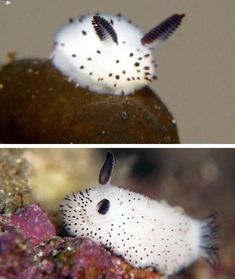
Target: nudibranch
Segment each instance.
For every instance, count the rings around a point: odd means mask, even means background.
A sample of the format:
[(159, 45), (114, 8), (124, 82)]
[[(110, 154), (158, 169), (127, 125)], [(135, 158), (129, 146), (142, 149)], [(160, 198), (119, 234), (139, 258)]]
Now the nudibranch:
[(115, 254), (122, 256), (129, 264), (139, 268), (151, 267), (166, 275), (172, 275), (187, 267), (201, 257), (205, 259), (212, 265), (216, 264), (218, 256), (217, 233), (218, 233), (217, 214), (211, 214), (205, 220), (200, 221), (188, 216), (177, 208), (164, 203), (153, 200), (147, 197), (120, 187), (112, 185), (110, 180), (114, 164), (114, 157), (112, 153), (108, 152), (104, 163), (101, 169), (99, 177), (99, 184), (95, 188), (91, 188), (66, 196), (61, 205), (61, 209), (64, 227), (71, 236), (78, 237), (88, 237), (100, 245), (104, 246)]
[(156, 69), (157, 66), (154, 58), (153, 51), (160, 41), (164, 41), (175, 31), (182, 21), (184, 14), (174, 14), (165, 20), (145, 34), (134, 24), (129, 20), (120, 15), (104, 14), (98, 14), (84, 16), (76, 20), (71, 19), (58, 33), (55, 40), (54, 47), (51, 57), (52, 64), (71, 80), (79, 86), (86, 88), (96, 93), (120, 95), (127, 95), (133, 93), (137, 90), (142, 88), (157, 78)]

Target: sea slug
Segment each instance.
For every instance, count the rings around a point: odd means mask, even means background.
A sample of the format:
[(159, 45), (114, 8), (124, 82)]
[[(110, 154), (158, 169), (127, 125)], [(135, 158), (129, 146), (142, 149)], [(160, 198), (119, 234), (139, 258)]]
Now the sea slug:
[(157, 78), (156, 69), (157, 65), (153, 55), (153, 49), (157, 46), (159, 42), (164, 41), (177, 29), (185, 15), (174, 14), (165, 20), (145, 34), (134, 24), (129, 20), (120, 15), (102, 14), (84, 16), (77, 20), (70, 19), (68, 24), (63, 27), (58, 33), (54, 43), (54, 48), (51, 57), (52, 64), (78, 86), (86, 88), (97, 93), (105, 93), (117, 95), (127, 95), (133, 93), (137, 90), (142, 88)]
[(114, 253), (121, 256), (130, 264), (139, 268), (152, 267), (165, 275), (172, 275), (187, 267), (201, 257), (207, 260), (210, 264), (215, 265), (217, 261), (217, 256), (218, 250), (217, 239), (218, 225), (216, 224), (217, 214), (212, 214), (202, 221), (200, 221), (188, 216), (176, 208), (149, 198), (145, 196), (111, 184), (110, 180), (114, 164), (114, 157), (112, 153), (108, 152), (99, 176), (99, 184), (95, 188), (91, 188), (66, 196), (61, 205), (61, 209), (64, 226), (70, 235), (77, 237), (89, 237), (97, 243), (105, 247)]

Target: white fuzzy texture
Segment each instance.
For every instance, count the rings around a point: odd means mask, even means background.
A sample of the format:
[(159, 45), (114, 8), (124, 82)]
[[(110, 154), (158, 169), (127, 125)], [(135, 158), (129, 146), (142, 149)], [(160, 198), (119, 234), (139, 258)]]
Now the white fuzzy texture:
[(88, 87), (92, 91), (98, 93), (119, 95), (123, 94), (127, 95), (143, 87), (157, 77), (155, 71), (156, 65), (154, 61), (151, 45), (145, 46), (141, 44), (141, 39), (144, 35), (140, 29), (123, 17), (109, 14), (100, 14), (101, 17), (113, 23), (113, 27), (117, 34), (118, 40), (118, 45), (110, 39), (103, 41), (98, 37), (92, 24), (93, 15), (89, 15), (79, 20), (75, 20), (62, 28), (58, 33), (55, 40), (55, 46), (51, 56), (52, 62), (56, 68), (60, 70), (63, 74), (84, 88)]
[[(150, 267), (154, 267), (163, 274), (171, 275), (188, 266), (201, 256), (200, 243), (200, 232), (202, 223), (186, 215), (181, 211), (164, 203), (156, 201), (137, 193), (109, 184), (103, 185), (98, 185), (97, 187), (73, 194), (65, 198), (62, 204), (62, 213), (65, 229), (73, 236), (89, 237), (97, 243), (106, 247), (116, 254), (121, 256), (132, 265), (139, 268)], [(110, 200), (110, 207), (107, 214), (103, 215), (97, 212), (97, 204), (104, 199)]]

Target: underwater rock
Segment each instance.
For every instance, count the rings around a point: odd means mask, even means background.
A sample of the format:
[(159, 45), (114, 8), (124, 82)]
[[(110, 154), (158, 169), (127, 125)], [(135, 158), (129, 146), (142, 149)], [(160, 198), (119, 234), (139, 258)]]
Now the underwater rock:
[(114, 264), (117, 272), (120, 278), (133, 279), (131, 278), (138, 279), (164, 279), (164, 277), (159, 274), (160, 273), (149, 271), (151, 270), (145, 269), (138, 269), (133, 267), (128, 264), (121, 258), (117, 256), (112, 256), (112, 261)]
[(11, 223), (13, 224), (23, 232), (25, 236), (31, 240), (34, 244), (39, 244), (44, 238), (48, 238), (54, 236), (56, 233), (55, 228), (50, 221), (47, 216), (37, 205), (33, 204), (19, 210), (16, 214), (13, 215), (11, 219)]
[[(23, 279), (32, 278), (37, 275), (37, 269), (34, 265), (33, 259), (34, 253), (34, 248), (30, 240), (25, 237), (21, 232), (15, 229), (15, 227), (8, 225), (4, 225), (0, 223), (0, 278), (6, 278)], [(34, 278), (40, 278), (39, 276)]]
[[(55, 230), (45, 214), (35, 204), (22, 209), (12, 217), (2, 217), (0, 214), (0, 278), (14, 278), (21, 279), (34, 278), (78, 278), (91, 279), (102, 278), (119, 279), (124, 278), (129, 279), (133, 278), (140, 279), (160, 279), (159, 274), (146, 270), (135, 269), (126, 263), (120, 257), (112, 255), (106, 250), (87, 238), (78, 238), (54, 236)], [(36, 224), (33, 219), (37, 219)], [(40, 239), (45, 239), (39, 243)], [(26, 220), (28, 216), (29, 220)]]
[(51, 266), (50, 262), (54, 256), (54, 270), (59, 278), (69, 277), (70, 278), (84, 278), (91, 279), (102, 278), (119, 279), (124, 278), (129, 279), (133, 278), (138, 279), (160, 279), (159, 274), (145, 270), (136, 269), (127, 264), (120, 258), (116, 256), (112, 256), (108, 251), (94, 243), (92, 240), (85, 238), (73, 238), (69, 237), (61, 238), (57, 237), (45, 242), (39, 246), (41, 256), (38, 256), (38, 262), (43, 262), (43, 259), (47, 258), (47, 264)]
[(0, 120), (0, 142), (5, 143), (179, 143), (179, 139), (176, 124), (176, 122), (169, 111), (159, 98), (150, 88), (146, 87), (132, 95), (124, 96), (117, 96), (106, 94), (101, 95), (79, 87), (53, 67), (49, 60), (25, 59), (23, 60), (16, 60), (4, 66), (0, 70)]
[(74, 238), (67, 237), (63, 238), (56, 237), (43, 243), (39, 246), (40, 253), (37, 257), (37, 263), (44, 262), (47, 258), (47, 262), (45, 265), (45, 270), (50, 269), (49, 267), (53, 265), (54, 274), (57, 274), (58, 278), (88, 278), (92, 279), (99, 278), (118, 278), (117, 275), (114, 264), (112, 263), (111, 256), (108, 251), (96, 245), (95, 243), (88, 239)]
[[(32, 199), (31, 193), (28, 184), (27, 174), (27, 170), (28, 165), (26, 160), (22, 158), (23, 149), (0, 149), (0, 214), (9, 215), (13, 213), (18, 209), (29, 203)], [(1, 118), (1, 122), (2, 122), (4, 118)]]
[(25, 279), (34, 277), (37, 278), (76, 278), (93, 279), (100, 278), (119, 279), (124, 278), (129, 279), (133, 278), (140, 279), (160, 279), (160, 276), (156, 273), (151, 272), (147, 270), (138, 270), (133, 268), (117, 257), (112, 255), (103, 248), (97, 245), (89, 239), (73, 238), (66, 237), (66, 238), (55, 237), (45, 241), (41, 242), (38, 246), (34, 246), (21, 232), (12, 226), (3, 225), (1, 229), (5, 231), (0, 234), (0, 276), (4, 278), (20, 278)]

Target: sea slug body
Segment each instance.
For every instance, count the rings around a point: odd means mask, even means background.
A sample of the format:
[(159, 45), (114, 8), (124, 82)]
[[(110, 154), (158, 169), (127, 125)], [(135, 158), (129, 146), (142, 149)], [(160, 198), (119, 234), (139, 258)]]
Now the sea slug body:
[(66, 76), (80, 86), (89, 88), (92, 91), (98, 93), (120, 95), (122, 94), (127, 95), (133, 93), (137, 90), (142, 88), (152, 81), (157, 79), (156, 70), (156, 64), (153, 54), (153, 49), (157, 46), (160, 41), (164, 41), (175, 31), (182, 21), (184, 14), (180, 15), (177, 14), (173, 15), (145, 34), (135, 25), (129, 20), (120, 15), (102, 14), (84, 16), (77, 20), (72, 20), (59, 31), (56, 37), (51, 58), (53, 65)]
[(114, 164), (114, 158), (112, 153), (108, 152), (99, 176), (99, 185), (94, 188), (89, 188), (83, 191), (77, 192), (65, 197), (61, 205), (61, 210), (64, 226), (70, 235), (77, 237), (88, 237), (100, 245), (104, 246), (115, 254), (122, 256), (129, 264), (139, 268), (151, 267), (166, 275), (172, 275), (187, 267), (201, 257), (205, 259), (212, 265), (216, 264), (218, 250), (217, 239), (218, 225), (216, 224), (217, 214), (212, 214), (202, 221), (197, 220), (188, 216), (176, 208), (149, 198), (142, 195), (117, 186), (112, 185), (110, 181)]

